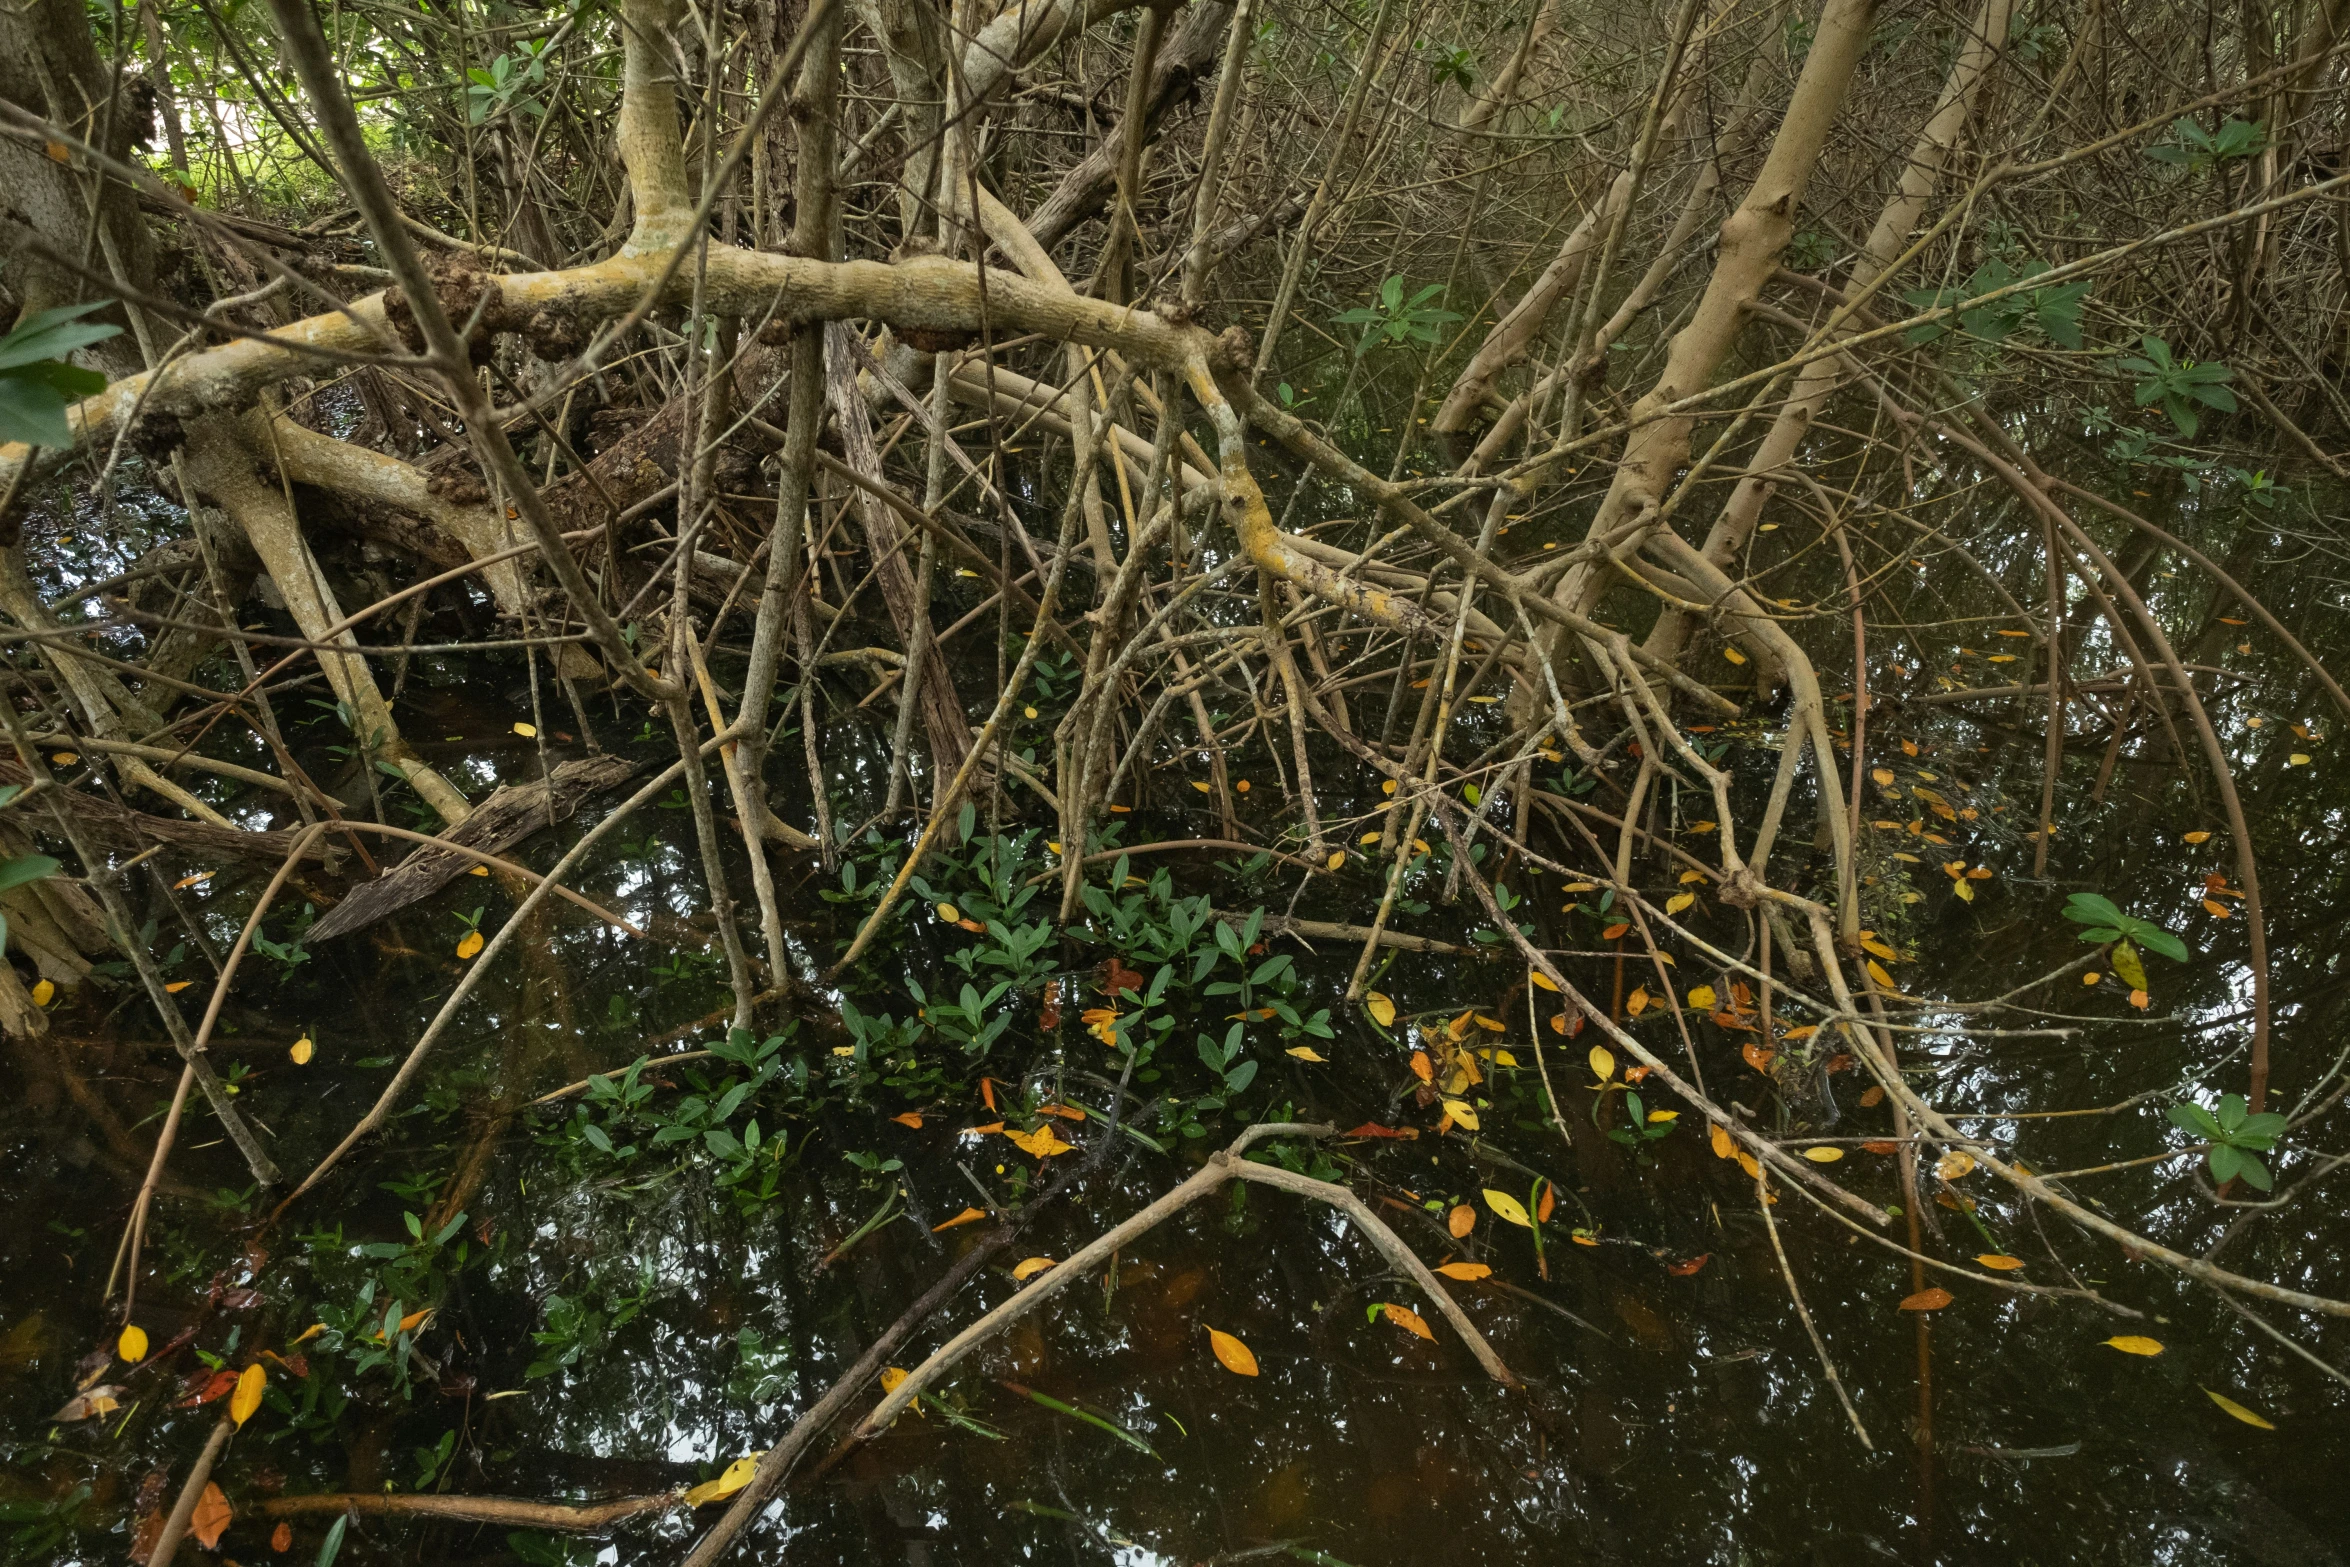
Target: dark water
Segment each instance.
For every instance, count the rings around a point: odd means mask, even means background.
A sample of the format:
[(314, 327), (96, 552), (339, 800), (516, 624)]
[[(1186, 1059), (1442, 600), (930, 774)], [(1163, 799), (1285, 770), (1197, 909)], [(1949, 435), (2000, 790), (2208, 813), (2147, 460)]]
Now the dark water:
[[(1492, 1267), (1454, 1292), (1526, 1387), (1493, 1385), (1428, 1303), (1334, 1212), (1264, 1188), (1234, 1188), (1168, 1222), (957, 1371), (931, 1407), (819, 1474), (823, 1443), (744, 1543), (743, 1561), (1437, 1561), (2334, 1563), (2350, 1552), (2345, 1389), (2201, 1291), (1971, 1177), (1928, 1214), (1937, 1257), (2020, 1256), (2027, 1281), (2092, 1288), (2142, 1316), (1963, 1285), (1930, 1324), (1932, 1450), (1924, 1450), (1909, 1265), (1791, 1197), (1772, 1210), (1793, 1271), (1875, 1447), (1863, 1449), (1796, 1318), (1749, 1179), (1709, 1151), (1697, 1114), (1630, 1148), (1620, 1093), (1604, 1100), (1515, 961), (1398, 953), (1372, 983), (1413, 1020), (1483, 1051), (1479, 1133), (1438, 1133), (1401, 1038), (1339, 1003), (1356, 946), (1281, 937), (1192, 979), (1205, 928), (1171, 959), (1162, 1032), (1107, 1131), (1122, 1062), (1084, 1024), (1111, 958), (1151, 979), (1190, 899), (1327, 920), (1367, 920), (1379, 873), (1359, 858), (1336, 877), (1188, 852), (1138, 855), (1112, 914), (1053, 928), (1057, 879), (1014, 908), (1023, 881), (1053, 868), (1048, 813), (1016, 784), (854, 975), (771, 1014), (742, 1056), (654, 1068), (609, 1101), (527, 1110), (528, 1099), (646, 1054), (710, 1047), (727, 998), (686, 813), (669, 800), (620, 829), (576, 885), (652, 933), (643, 943), (555, 904), (470, 1002), (400, 1117), (276, 1226), (198, 1098), (146, 1241), (138, 1320), (158, 1348), (105, 1420), (46, 1424), (113, 1327), (99, 1294), (176, 1067), (146, 1004), (118, 983), (62, 1002), (48, 1039), (12, 1043), (4, 1163), (14, 1222), (0, 1227), (0, 1416), (13, 1553), (27, 1562), (120, 1562), (142, 1513), (168, 1501), (222, 1406), (177, 1407), (211, 1372), (274, 1349), (269, 1395), (217, 1472), (236, 1511), (223, 1559), (270, 1559), (267, 1498), (333, 1490), (595, 1501), (696, 1484), (771, 1441), (989, 1225), (932, 1228), (975, 1205), (1025, 1217), (1024, 1235), (895, 1358), (905, 1367), (1011, 1291), (1020, 1258), (1063, 1256), (1174, 1185), (1254, 1119), (1414, 1128), (1289, 1152), (1295, 1166), (1352, 1185), (1423, 1257)], [(1888, 705), (1871, 715), (1870, 758), (1979, 812), (1933, 830), (1869, 829), (1869, 916), (1912, 995), (1996, 996), (2084, 951), (2058, 909), (2086, 889), (2185, 935), (2192, 961), (2153, 966), (2150, 1008), (2068, 978), (1996, 1023), (2070, 1034), (1995, 1038), (1979, 1019), (1927, 1009), (1902, 1047), (1920, 1093), (1954, 1110), (2024, 1113), (2140, 1102), (2114, 1115), (1988, 1123), (2034, 1169), (2076, 1170), (2186, 1145), (2165, 1109), (2243, 1086), (2243, 921), (2202, 912), (2205, 873), (2234, 870), (2210, 788), (2140, 712), (2095, 798), (2107, 729), (2077, 709), (2048, 878), (2029, 880), (2041, 752), (2037, 704)], [(2189, 660), (2234, 671), (2208, 687), (2245, 789), (2271, 911), (2279, 1109), (2324, 1096), (2339, 1065), (2343, 802), (2328, 713), (2289, 657), (2176, 560), (2131, 563)], [(362, 1113), (458, 978), (466, 915), (495, 932), (516, 903), (499, 883), (468, 879), (293, 966), (250, 958), (214, 1050), (289, 1175), (307, 1168)], [(418, 665), (400, 715), (420, 751), (470, 790), (535, 776), (525, 667), (492, 655)], [(582, 1540), (488, 1525), (359, 1520), (342, 1561), (673, 1561), (717, 1512), (643, 1517)], [(2163, 502), (2324, 652), (2341, 641), (2324, 560), (2220, 494)], [(1795, 1073), (1779, 1093), (1740, 1059), (1745, 1035), (1687, 1015), (1705, 1079), (1767, 1129), (1869, 1139), (1889, 1129), (1859, 1073)], [(1881, 699), (2006, 680), (1989, 597), (1908, 597), (1870, 679)], [(2250, 1225), (2225, 1254), (2236, 1270), (2321, 1294), (2346, 1295), (2338, 1182)], [(2172, 1247), (2201, 1252), (2226, 1224), (2178, 1160), (2074, 1178), (2071, 1190)], [(852, 880), (792, 863), (781, 894), (805, 982), (842, 946), (901, 841), (858, 845)], [(1197, 755), (1168, 750), (1116, 826), (1121, 844), (1217, 835)], [(133, 899), (160, 912), (160, 885), (214, 869), (185, 895), (225, 949), (267, 873), (164, 854)], [(865, 798), (889, 707), (843, 684), (822, 738), (846, 816)], [(1377, 778), (1335, 752), (1315, 756), (1321, 812), (1338, 843), (1379, 827)], [(1435, 830), (1399, 928), (1467, 943), (1483, 917), (1441, 897), (1451, 843)], [(1510, 872), (1541, 944), (1578, 953), (1602, 946), (1551, 876)], [(1292, 817), (1261, 735), (1240, 758), (1248, 830), (1270, 839)], [(1768, 789), (1777, 731), (1764, 721), (1719, 730), (1749, 810)], [(50, 587), (117, 569), (135, 546), (101, 558), (33, 524)], [(1556, 1184), (1541, 1256), (1479, 1193), (1532, 1194)], [(1874, 1202), (1902, 1201), (1892, 1159), (1856, 1150), (1828, 1171)], [(2350, 1359), (2339, 1323), (2253, 1307), (2327, 1361)], [(1039, 1161), (975, 1125), (1053, 1125), (1076, 1151)], [(2029, 603), (2037, 591), (1988, 516), (1969, 543)], [(2269, 1160), (2287, 1186), (2341, 1133), (2336, 1114)], [(1653, 976), (1579, 956), (1567, 972), (1603, 1002)], [(1727, 951), (1750, 950), (1745, 917), (1701, 894), (1693, 922)], [(658, 765), (666, 741), (594, 706), (602, 742)], [(332, 716), (304, 710), (296, 744), (338, 786)], [(1850, 681), (1849, 634), (1835, 618), (1807, 630), (1831, 681)], [(265, 928), (281, 941), (336, 885), (299, 882)], [(808, 819), (796, 734), (775, 753), (786, 817)], [(1659, 809), (1702, 857), (1704, 797), (1682, 790)], [(938, 904), (1038, 935), (1031, 949), (945, 922)], [(1210, 1353), (1210, 1327), (1244, 1340), (1262, 1374), (1234, 1376)], [(1628, 1024), (1675, 1062), (1680, 1032), (1661, 1006)], [(611, 799), (521, 851), (541, 870)], [(1995, 871), (1962, 903), (1938, 863), (1958, 855)], [(198, 1016), (212, 972), (192, 949), (173, 972)], [(1368, 1313), (1386, 1301), (1435, 1322), (1432, 1343)], [(426, 1307), (404, 1362), (374, 1331)], [(301, 1517), (288, 1559), (313, 1560), (327, 1520)], [(1660, 902), (1677, 868), (1649, 855), (1634, 876)], [(1472, 713), (1458, 756), (1499, 738), (1499, 718)], [(1047, 745), (1058, 687), (1014, 743)], [(1008, 978), (972, 1024), (943, 1010)], [(1542, 1110), (1540, 1040), (1569, 1137)], [(1208, 993), (1289, 954), (1250, 994)], [(2104, 1346), (2117, 1333), (2162, 1341), (2151, 1359)], [(1091, 1413), (1134, 1439), (1034, 1402), (1026, 1389)], [(1357, 693), (1357, 724), (1376, 725), (1383, 684)], [(2274, 1431), (2231, 1419), (2207, 1392), (2256, 1410)], [(1683, 950), (1678, 982), (1724, 984)]]

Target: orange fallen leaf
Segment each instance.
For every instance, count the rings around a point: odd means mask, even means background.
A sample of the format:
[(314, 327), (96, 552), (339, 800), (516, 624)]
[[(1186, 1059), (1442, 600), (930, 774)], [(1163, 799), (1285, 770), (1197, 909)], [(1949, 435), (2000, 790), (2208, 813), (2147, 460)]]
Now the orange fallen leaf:
[(2003, 1254), (1980, 1254), (1974, 1259), (1982, 1266), (1993, 1271), (2004, 1272), (2018, 1271), (2027, 1266), (2022, 1259)]
[(1473, 1230), (1476, 1217), (1474, 1209), (1466, 1204), (1455, 1205), (1448, 1215), (1447, 1226), (1450, 1234), (1456, 1238), (1465, 1238)]
[(1897, 1153), (1899, 1145), (1895, 1142), (1888, 1140), (1872, 1140), (1860, 1144), (1862, 1151), (1878, 1155), (1891, 1155)]
[(1941, 1309), (1951, 1304), (1955, 1298), (1949, 1290), (1936, 1286), (1905, 1297), (1899, 1303), (1899, 1309), (1905, 1311), (1932, 1311)]
[(983, 1211), (975, 1207), (968, 1207), (955, 1216), (932, 1227), (934, 1233), (984, 1220), (986, 1216)]
[(1776, 1053), (1755, 1041), (1748, 1041), (1741, 1048), (1742, 1057), (1750, 1067), (1759, 1072), (1769, 1074)]
[(1710, 1253), (1705, 1253), (1683, 1262), (1668, 1264), (1666, 1270), (1671, 1276), (1684, 1277), (1694, 1275), (1704, 1267), (1710, 1258)]
[(1055, 1266), (1054, 1259), (1042, 1256), (1035, 1256), (1026, 1259), (1015, 1266), (1012, 1271), (1015, 1280), (1023, 1282)]
[(1033, 1157), (1042, 1159), (1074, 1151), (1074, 1146), (1060, 1139), (1054, 1129), (1048, 1125), (1026, 1133), (1007, 1131), (1003, 1134), (1023, 1151)]
[(1493, 1271), (1489, 1265), (1464, 1261), (1457, 1261), (1438, 1266), (1433, 1271), (1443, 1276), (1462, 1281), (1474, 1281), (1489, 1277)]
[(1380, 1312), (1387, 1320), (1419, 1337), (1433, 1342), (1435, 1337), (1430, 1327), (1420, 1316), (1406, 1308), (1392, 1303), (1383, 1303)]
[(1601, 939), (1611, 941), (1619, 939), (1627, 933), (1630, 928), (1629, 922), (1619, 922), (1606, 927), (1601, 934)]
[(469, 960), (479, 953), (485, 944), (485, 939), (477, 929), (468, 932), (457, 945), (455, 952), (459, 960)]
[(189, 988), (195, 981), (178, 981), (176, 982), (168, 982), (164, 987), (168, 994), (177, 994)]
[(292, 1547), (293, 1535), (290, 1522), (280, 1521), (273, 1530), (270, 1540), (270, 1548), (275, 1553), (283, 1554)]
[(217, 1484), (208, 1482), (201, 1494), (190, 1518), (190, 1533), (205, 1550), (213, 1550), (234, 1517), (233, 1510)]
[(924, 1127), (924, 1116), (919, 1112), (909, 1111), (890, 1117), (893, 1122), (918, 1131)]
[(1425, 1053), (1415, 1051), (1410, 1059), (1410, 1067), (1415, 1076), (1425, 1083), (1432, 1083), (1434, 1079), (1433, 1063)]
[(1241, 1340), (1226, 1332), (1210, 1328), (1211, 1347), (1216, 1359), (1233, 1374), (1253, 1377), (1260, 1374), (1258, 1364), (1253, 1354)]

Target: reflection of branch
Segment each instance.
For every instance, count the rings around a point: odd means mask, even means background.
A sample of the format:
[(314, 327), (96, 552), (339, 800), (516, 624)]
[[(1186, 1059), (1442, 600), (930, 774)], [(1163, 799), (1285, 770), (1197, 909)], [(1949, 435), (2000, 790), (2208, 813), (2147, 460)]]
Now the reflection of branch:
[(253, 1505), (254, 1513), (263, 1518), (283, 1518), (336, 1513), (473, 1522), (569, 1533), (594, 1533), (626, 1518), (679, 1506), (680, 1493), (672, 1491), (588, 1505), (577, 1505), (488, 1496), (367, 1493), (324, 1493), (266, 1498)]

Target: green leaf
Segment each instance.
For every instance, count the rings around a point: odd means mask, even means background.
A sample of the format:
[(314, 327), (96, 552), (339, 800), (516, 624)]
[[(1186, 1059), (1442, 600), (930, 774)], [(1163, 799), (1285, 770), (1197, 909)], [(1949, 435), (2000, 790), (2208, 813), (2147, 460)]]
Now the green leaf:
[(18, 369), (44, 360), (61, 360), (73, 351), (119, 335), (121, 328), (109, 324), (80, 322), (79, 318), (108, 307), (113, 301), (96, 301), (42, 311), (26, 319), (0, 340), (0, 370)]
[(27, 854), (0, 863), (0, 893), (56, 873), (61, 867), (59, 861), (47, 855)]
[(2066, 907), (2062, 912), (2064, 918), (2087, 925), (2118, 926), (2124, 917), (2118, 907), (2102, 894), (2092, 893), (2075, 893), (2070, 896)]
[(2192, 1135), (2214, 1143), (2224, 1142), (2227, 1132), (2204, 1106), (2189, 1101), (2171, 1107), (2168, 1116), (2172, 1123)]

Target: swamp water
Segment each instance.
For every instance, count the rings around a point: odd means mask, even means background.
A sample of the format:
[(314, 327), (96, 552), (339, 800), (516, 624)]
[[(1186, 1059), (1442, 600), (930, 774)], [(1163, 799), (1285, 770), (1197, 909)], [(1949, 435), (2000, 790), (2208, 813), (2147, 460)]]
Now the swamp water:
[[(104, 1419), (50, 1421), (114, 1331), (100, 1291), (176, 1072), (136, 986), (91, 987), (58, 1008), (46, 1039), (12, 1042), (4, 1163), (14, 1222), (0, 1228), (0, 1398), (7, 1550), (23, 1562), (122, 1562), (220, 1416), (213, 1372), (270, 1349), (268, 1392), (215, 1473), (234, 1508), (217, 1559), (315, 1561), (331, 1518), (294, 1515), (279, 1556), (271, 1504), (313, 1492), (599, 1502), (699, 1485), (771, 1442), (993, 1222), (949, 1223), (972, 1207), (1021, 1217), (1022, 1236), (892, 1358), (906, 1367), (1012, 1291), (1022, 1258), (1061, 1258), (1167, 1191), (1253, 1120), (1413, 1131), (1267, 1145), (1293, 1168), (1348, 1184), (1425, 1259), (1491, 1267), (1451, 1289), (1525, 1387), (1496, 1386), (1428, 1302), (1336, 1211), (1238, 1183), (1161, 1226), (960, 1367), (919, 1411), (832, 1464), (837, 1425), (738, 1547), (741, 1560), (910, 1563), (1307, 1561), (2336, 1563), (2350, 1556), (2350, 1404), (2338, 1384), (2177, 1276), (2016, 1205), (1980, 1174), (1927, 1215), (1936, 1257), (2021, 1256), (2027, 1281), (2092, 1289), (2141, 1315), (1964, 1285), (1931, 1319), (1929, 1444), (1908, 1262), (1792, 1196), (1772, 1210), (1788, 1262), (1874, 1446), (1863, 1449), (1797, 1317), (1751, 1178), (1709, 1149), (1701, 1118), (1636, 1123), (1565, 1036), (1466, 894), (1444, 899), (1452, 841), (1435, 830), (1395, 926), (1465, 950), (1384, 952), (1370, 984), (1398, 1009), (1392, 1028), (1341, 1000), (1360, 942), (1266, 933), (1220, 946), (1210, 911), (1367, 923), (1383, 874), (1355, 840), (1381, 825), (1377, 776), (1334, 751), (1316, 756), (1322, 820), (1355, 857), (1334, 875), (1235, 851), (1154, 851), (1161, 840), (1220, 836), (1197, 755), (1170, 748), (1127, 797), (1082, 924), (1058, 929), (1050, 816), (1021, 784), (973, 812), (969, 841), (932, 860), (885, 941), (836, 988), (812, 983), (857, 927), (904, 841), (859, 840), (838, 872), (777, 860), (802, 986), (729, 1045), (726, 986), (682, 799), (660, 800), (604, 841), (575, 885), (650, 939), (550, 904), (468, 1003), (398, 1116), (278, 1223), (197, 1097), (146, 1238), (137, 1317), (154, 1347)], [(2149, 1009), (2069, 977), (2000, 1019), (2010, 1038), (1929, 1006), (1902, 1050), (1922, 1094), (1955, 1110), (2015, 1114), (2126, 1105), (2112, 1114), (1972, 1123), (2040, 1170), (2081, 1170), (2186, 1146), (2164, 1111), (2179, 1093), (2242, 1087), (2242, 926), (2199, 912), (2205, 873), (2225, 869), (2208, 782), (2183, 782), (2156, 724), (2142, 722), (2099, 782), (2104, 731), (2077, 716), (2047, 879), (2014, 828), (2039, 798), (2039, 717), (2016, 704), (1939, 702), (1946, 688), (2013, 678), (1941, 645), (1980, 633), (1925, 629), (1878, 682), (1869, 757), (1981, 814), (1935, 832), (1866, 827), (1872, 920), (1915, 996), (1997, 997), (2081, 954), (2064, 896), (2089, 889), (2188, 935), (2190, 963), (2156, 963)], [(517, 890), (471, 876), (360, 934), (305, 947), (301, 913), (348, 883), (304, 873), (271, 915), (226, 1010), (213, 1057), (294, 1179), (372, 1103), (462, 972), (461, 939), (505, 924)], [(2344, 794), (2306, 678), (2277, 648), (2239, 657), (2207, 586), (2151, 557), (2143, 580), (2188, 657), (2235, 671), (2213, 687), (2268, 881), (2283, 1107), (2327, 1093), (2340, 1052)], [(1894, 1161), (1858, 1147), (1890, 1124), (1828, 1053), (1769, 1082), (1741, 1057), (1753, 1031), (1658, 1001), (1626, 1024), (1766, 1129), (1856, 1140), (1830, 1173), (1875, 1203), (1901, 1202)], [(471, 791), (539, 776), (521, 656), (418, 657), (399, 713), (423, 756)], [(340, 1562), (675, 1562), (720, 1510), (648, 1512), (589, 1535), (368, 1513), (344, 1529)], [(1516, 866), (1517, 914), (1602, 1004), (1664, 989), (1654, 967), (1601, 939), (1613, 915)], [(2220, 518), (2180, 517), (2327, 655), (2345, 651), (2330, 573)], [(2237, 1271), (2336, 1296), (2350, 1225), (2326, 1187), (2232, 1243)], [(2121, 1222), (2196, 1253), (2226, 1225), (2174, 1158), (2074, 1181)], [(171, 885), (225, 951), (269, 872), (165, 852), (130, 895), (168, 931)], [(50, 594), (123, 568), (142, 541), (60, 510), (31, 519)], [(1413, 1036), (1476, 1062), (1476, 1133), (1439, 1123), (1409, 1060)], [(1262, 731), (1236, 757), (1243, 830), (1267, 839), (1293, 816)], [(304, 764), (365, 807), (337, 720), (280, 696)], [(1777, 728), (1759, 719), (1715, 732), (1746, 801), (1768, 792)], [(824, 733), (828, 765), (872, 794), (877, 724), (845, 712)], [(666, 736), (590, 699), (602, 744), (659, 768)], [(1703, 795), (1666, 792), (1651, 821), (1703, 857)], [(632, 784), (515, 851), (542, 872)], [(1697, 889), (1690, 927), (1751, 956), (1748, 921)], [(533, 1099), (639, 1059), (715, 1049), (537, 1109)], [(1013, 746), (1045, 744), (1066, 682), (1052, 661)], [(776, 750), (780, 810), (808, 819), (795, 731)], [(2266, 1308), (2282, 1329), (2338, 1364), (2343, 1330)], [(1149, 1056), (1127, 1067), (1083, 1013), (1112, 1007)], [(214, 971), (187, 945), (171, 971), (197, 1016)], [(1497, 1217), (1487, 1188), (1551, 1211), (1537, 1233)], [(1640, 854), (1633, 878), (1661, 904), (1680, 863)], [(1996, 872), (1962, 901), (1940, 864), (1953, 855)], [(263, 825), (270, 800), (208, 784), (208, 796)], [(1673, 984), (1729, 984), (1683, 943)], [(1259, 1374), (1226, 1370), (1208, 1330), (1245, 1343)], [(1071, 1144), (1040, 1160), (984, 1124)], [(547, 718), (552, 756), (585, 754), (569, 720)], [(1357, 693), (1358, 724), (1376, 727), (1385, 683)], [(1427, 1340), (1376, 1309), (1386, 1302), (1427, 1318)], [(2158, 1357), (2108, 1348), (2117, 1334), (2158, 1339)]]

